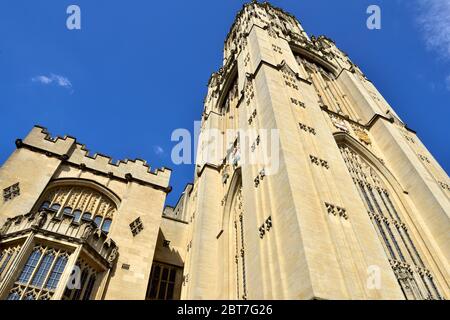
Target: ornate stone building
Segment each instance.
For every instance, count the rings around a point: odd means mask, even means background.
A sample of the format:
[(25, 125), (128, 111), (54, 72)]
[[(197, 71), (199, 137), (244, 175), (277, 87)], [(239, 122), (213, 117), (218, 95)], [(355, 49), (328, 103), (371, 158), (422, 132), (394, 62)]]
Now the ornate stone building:
[[(90, 156), (88, 151), (72, 137), (51, 138), (44, 128), (35, 127), (25, 139), (16, 141), (17, 149), (0, 170), (0, 185), (4, 192), (0, 206), (0, 299), (373, 299), (449, 299), (450, 211), (450, 183), (447, 175), (413, 131), (405, 125), (359, 68), (327, 37), (309, 37), (293, 16), (268, 4), (251, 2), (239, 12), (225, 42), (223, 67), (211, 76), (204, 107), (194, 183), (187, 185), (176, 206), (163, 208), (169, 188), (170, 169), (151, 171), (143, 160), (114, 162), (102, 155)], [(204, 158), (211, 150), (213, 131), (230, 137), (214, 152), (217, 156)], [(268, 131), (276, 132), (277, 150), (267, 157)], [(252, 156), (270, 161), (247, 161)], [(66, 286), (72, 281), (78, 282), (77, 286)]]

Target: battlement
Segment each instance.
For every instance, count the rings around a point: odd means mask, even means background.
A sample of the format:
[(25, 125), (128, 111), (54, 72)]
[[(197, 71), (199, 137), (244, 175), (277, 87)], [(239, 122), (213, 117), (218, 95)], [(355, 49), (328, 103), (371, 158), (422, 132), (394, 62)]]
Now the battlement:
[(34, 151), (44, 153), (48, 156), (56, 157), (69, 164), (79, 167), (84, 170), (88, 170), (125, 180), (134, 180), (141, 182), (148, 183), (164, 189), (168, 189), (171, 173), (171, 169), (165, 167), (152, 170), (145, 160), (140, 159), (130, 160), (129, 159), (114, 161), (111, 157), (98, 153), (91, 155), (85, 145), (77, 142), (76, 138), (70, 136), (58, 137), (52, 137), (45, 127), (35, 126), (33, 128), (24, 140), (17, 140), (16, 144), (18, 148), (27, 148)]

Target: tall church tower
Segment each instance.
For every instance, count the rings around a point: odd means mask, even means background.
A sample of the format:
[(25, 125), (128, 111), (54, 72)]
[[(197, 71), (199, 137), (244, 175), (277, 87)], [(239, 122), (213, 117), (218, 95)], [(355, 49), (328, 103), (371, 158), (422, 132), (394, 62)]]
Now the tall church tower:
[(251, 2), (239, 12), (225, 42), (223, 67), (211, 76), (205, 101), (194, 184), (183, 195), (183, 217), (190, 221), (182, 291), (183, 299), (441, 299), (450, 297), (448, 264), (450, 253), (449, 222), (450, 202), (450, 183), (447, 175), (413, 131), (399, 117), (361, 70), (326, 36), (310, 37), (292, 15), (265, 3)]

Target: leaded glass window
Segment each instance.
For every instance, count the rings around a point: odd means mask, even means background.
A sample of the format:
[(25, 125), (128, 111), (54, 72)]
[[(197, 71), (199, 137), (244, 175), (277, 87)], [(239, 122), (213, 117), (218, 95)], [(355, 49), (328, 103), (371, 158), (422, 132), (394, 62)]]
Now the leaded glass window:
[(149, 284), (147, 291), (146, 298), (148, 300), (170, 300), (174, 299), (175, 295), (176, 284), (177, 274), (181, 274), (181, 269), (177, 267), (157, 262), (154, 262), (152, 268)]
[(7, 298), (7, 300), (20, 300), (20, 295), (16, 292), (12, 292), (14, 293), (10, 293)]
[(41, 287), (52, 265), (53, 261), (55, 257), (53, 252), (49, 252), (44, 255), (44, 256), (36, 273), (31, 283), (34, 286)]
[(55, 289), (64, 270), (68, 260), (66, 256), (59, 256), (56, 261), (55, 265), (49, 278), (46, 285), (46, 288), (51, 289)]
[(34, 250), (28, 259), (18, 279), (18, 282), (26, 284), (31, 276), (37, 265), (39, 261), (42, 254), (40, 248), (35, 248)]
[(36, 245), (32, 252), (30, 254), (19, 276), (14, 284), (12, 289), (9, 294), (8, 299), (21, 300), (49, 300), (58, 286), (61, 276), (65, 269), (69, 255), (66, 251), (50, 248), (46, 246)]
[(17, 255), (17, 254), (20, 250), (21, 246), (17, 244), (17, 246), (6, 248), (1, 251), (0, 252), (0, 281), (2, 280), (7, 273), (10, 267), (14, 261)]
[(64, 185), (50, 187), (44, 194), (41, 200), (41, 204), (40, 208), (55, 212), (56, 216), (68, 219), (72, 219), (73, 222), (80, 223), (83, 221), (88, 221), (94, 218), (94, 222), (97, 224), (98, 228), (104, 229), (103, 231), (108, 232), (112, 222), (114, 214), (117, 210), (117, 206), (115, 202), (111, 200), (108, 196), (88, 186), (78, 186)]
[(355, 185), (367, 210), (369, 216), (381, 241), (397, 280), (404, 294), (407, 299), (443, 299), (434, 281), (431, 273), (424, 264), (415, 241), (410, 234), (407, 226), (403, 220), (400, 199), (394, 200), (395, 191), (377, 170), (356, 151), (352, 148), (348, 146), (340, 146), (340, 150)]

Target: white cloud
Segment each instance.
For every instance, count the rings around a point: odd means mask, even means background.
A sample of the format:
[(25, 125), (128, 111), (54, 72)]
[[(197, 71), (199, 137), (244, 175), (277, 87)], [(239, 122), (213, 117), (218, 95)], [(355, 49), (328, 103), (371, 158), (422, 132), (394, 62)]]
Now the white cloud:
[(69, 79), (66, 77), (59, 75), (55, 74), (51, 74), (48, 76), (44, 75), (40, 75), (36, 76), (31, 79), (33, 82), (37, 82), (42, 84), (45, 85), (55, 84), (55, 85), (69, 89), (71, 89), (72, 85)]
[(445, 84), (446, 86), (446, 88), (449, 92), (450, 90), (450, 76), (449, 74), (446, 78)]
[(420, 27), (425, 42), (428, 49), (436, 52), (439, 56), (445, 60), (450, 60), (450, 0), (416, 0), (417, 2), (419, 11), (417, 21)]
[(160, 146), (157, 145), (153, 146), (153, 149), (156, 155), (163, 155), (164, 153), (164, 149)]

